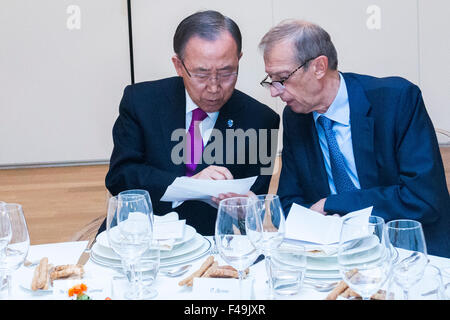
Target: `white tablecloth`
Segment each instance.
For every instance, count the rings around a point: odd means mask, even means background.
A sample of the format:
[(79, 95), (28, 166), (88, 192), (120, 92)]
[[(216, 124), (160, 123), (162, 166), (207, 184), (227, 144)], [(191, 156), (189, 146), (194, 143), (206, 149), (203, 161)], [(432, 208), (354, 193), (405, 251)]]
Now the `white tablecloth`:
[[(87, 240), (78, 242), (71, 242), (36, 245), (31, 246), (29, 251), (28, 258), (31, 261), (38, 260), (44, 256), (49, 258), (49, 262), (54, 265), (71, 264), (75, 264), (87, 244)], [(113, 277), (120, 274), (116, 271), (109, 268), (103, 267), (89, 260), (85, 266), (87, 282), (91, 279), (96, 281), (97, 285), (102, 287), (103, 291), (95, 293), (91, 296), (95, 299), (104, 299), (107, 297), (114, 299), (123, 299), (123, 290), (119, 289), (126, 284), (126, 280), (113, 280)], [(155, 299), (172, 300), (193, 300), (192, 288), (180, 287), (177, 283), (192, 272), (200, 267), (206, 256), (204, 256), (191, 263), (193, 266), (188, 273), (176, 278), (170, 278), (159, 274), (153, 284), (158, 293)], [(24, 284), (23, 278), (29, 276), (32, 269), (23, 266), (13, 274), (12, 281), (12, 295), (11, 299), (32, 300), (37, 299), (63, 299), (63, 295), (55, 295), (51, 292), (34, 292), (29, 289), (23, 288)], [(266, 282), (267, 278), (264, 260), (250, 267), (250, 274), (254, 280), (254, 288), (252, 298), (258, 300), (264, 300), (268, 298), (268, 291)], [(284, 299), (315, 300), (319, 300), (323, 299), (327, 296), (328, 292), (319, 292), (305, 285), (297, 295)], [(431, 263), (439, 267), (446, 268), (450, 267), (450, 259), (433, 256), (429, 256)], [(221, 264), (225, 264), (219, 256), (215, 256), (216, 260)], [(205, 296), (197, 298), (208, 300), (211, 297)]]

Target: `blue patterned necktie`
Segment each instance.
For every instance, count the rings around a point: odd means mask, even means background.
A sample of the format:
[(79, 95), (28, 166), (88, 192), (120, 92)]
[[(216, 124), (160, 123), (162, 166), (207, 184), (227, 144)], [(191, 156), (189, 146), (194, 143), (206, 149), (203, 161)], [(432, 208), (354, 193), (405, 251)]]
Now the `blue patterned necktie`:
[(357, 189), (351, 180), (345, 168), (344, 158), (340, 150), (332, 128), (333, 126), (333, 120), (330, 119), (324, 116), (320, 116), (318, 119), (319, 124), (321, 125), (324, 130), (328, 146), (331, 168), (334, 183), (338, 194), (344, 192), (353, 191), (357, 190)]

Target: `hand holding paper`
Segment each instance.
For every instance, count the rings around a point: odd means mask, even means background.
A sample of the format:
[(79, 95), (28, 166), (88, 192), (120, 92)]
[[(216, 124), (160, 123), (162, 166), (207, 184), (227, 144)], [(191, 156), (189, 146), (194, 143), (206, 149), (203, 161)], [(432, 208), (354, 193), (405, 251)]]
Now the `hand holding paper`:
[(238, 194), (247, 194), (258, 177), (256, 176), (250, 178), (229, 180), (209, 180), (197, 179), (186, 177), (178, 177), (167, 189), (160, 201), (167, 201), (171, 202), (175, 201), (200, 200), (210, 201), (212, 197), (218, 197), (219, 194), (232, 192)]

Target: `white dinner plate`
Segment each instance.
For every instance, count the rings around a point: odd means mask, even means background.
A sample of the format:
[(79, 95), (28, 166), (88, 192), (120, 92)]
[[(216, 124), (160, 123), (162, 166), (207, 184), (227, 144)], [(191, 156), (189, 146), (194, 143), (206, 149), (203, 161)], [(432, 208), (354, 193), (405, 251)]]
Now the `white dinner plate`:
[[(201, 257), (206, 254), (209, 250), (211, 246), (211, 242), (206, 238), (202, 236), (202, 245), (198, 249), (183, 255), (176, 257), (172, 257), (165, 259), (160, 260), (160, 268), (172, 266), (192, 261), (197, 259)], [(121, 269), (122, 265), (120, 260), (113, 259), (109, 259), (98, 255), (93, 251), (91, 253), (91, 259), (93, 262), (106, 267), (117, 268)]]
[[(180, 245), (169, 251), (160, 251), (160, 255), (161, 261), (168, 258), (177, 257), (192, 252), (200, 248), (204, 244), (203, 238), (200, 234), (196, 234), (191, 240), (185, 243)], [(120, 257), (113, 249), (105, 247), (96, 243), (93, 244), (92, 250), (97, 256), (113, 260), (120, 260)]]
[[(190, 240), (197, 234), (196, 229), (191, 226), (187, 225), (185, 225), (185, 229), (183, 238), (175, 240), (174, 246), (172, 250), (177, 246), (181, 244), (185, 243)], [(111, 248), (110, 247), (106, 230), (105, 230), (98, 235), (95, 242), (102, 246), (107, 248)], [(162, 251), (164, 250), (163, 248)]]

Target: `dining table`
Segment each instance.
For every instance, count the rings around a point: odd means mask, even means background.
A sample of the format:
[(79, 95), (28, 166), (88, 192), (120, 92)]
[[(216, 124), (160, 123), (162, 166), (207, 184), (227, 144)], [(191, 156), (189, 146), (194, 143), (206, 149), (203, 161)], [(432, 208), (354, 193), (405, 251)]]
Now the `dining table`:
[[(125, 300), (124, 293), (128, 285), (127, 280), (120, 270), (103, 266), (89, 259), (84, 266), (84, 274), (81, 280), (71, 280), (73, 284), (84, 281), (90, 288), (89, 295), (92, 300)], [(195, 260), (189, 262), (192, 266), (187, 273), (176, 277), (169, 277), (160, 272), (151, 285), (158, 292), (154, 300), (209, 300), (213, 297), (205, 291), (196, 290), (195, 285), (190, 287), (180, 286), (179, 282), (191, 273), (198, 269), (208, 256), (212, 255), (219, 265), (226, 264), (216, 252), (209, 251)], [(67, 282), (65, 287), (55, 286), (50, 290), (31, 290), (31, 281), (34, 268), (23, 265), (13, 273), (10, 294), (4, 299), (15, 300), (67, 300), (74, 299), (67, 294)], [(63, 242), (31, 245), (28, 252), (27, 261), (37, 261), (46, 256), (52, 265), (76, 264), (80, 256), (86, 248), (88, 241), (77, 241), (73, 242)], [(264, 259), (249, 267), (248, 279), (251, 279), (250, 293), (244, 299), (255, 300), (266, 300), (271, 299), (269, 293), (266, 268)], [(324, 300), (329, 293), (319, 291), (310, 286), (304, 284), (296, 295), (277, 297), (275, 299), (290, 300)], [(428, 255), (430, 263), (444, 270), (450, 270), (450, 259), (436, 256)], [(213, 237), (206, 237), (211, 241)]]

